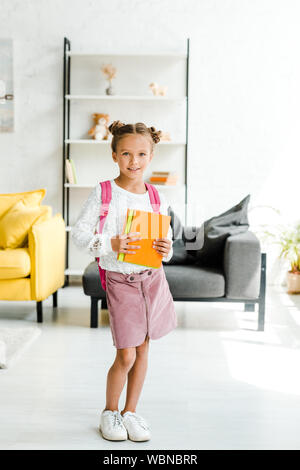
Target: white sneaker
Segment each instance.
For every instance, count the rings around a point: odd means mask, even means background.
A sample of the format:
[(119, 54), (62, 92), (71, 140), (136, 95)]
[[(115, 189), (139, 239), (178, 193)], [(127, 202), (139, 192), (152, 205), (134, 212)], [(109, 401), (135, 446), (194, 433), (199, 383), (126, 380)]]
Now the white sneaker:
[(128, 436), (127, 431), (123, 423), (122, 416), (118, 410), (111, 411), (113, 410), (103, 410), (101, 414), (100, 421), (99, 430), (104, 438), (110, 440), (127, 440)]
[(123, 421), (124, 425), (128, 432), (128, 436), (130, 440), (135, 441), (145, 441), (151, 439), (150, 429), (148, 425), (145, 420), (134, 412), (126, 411), (123, 416)]

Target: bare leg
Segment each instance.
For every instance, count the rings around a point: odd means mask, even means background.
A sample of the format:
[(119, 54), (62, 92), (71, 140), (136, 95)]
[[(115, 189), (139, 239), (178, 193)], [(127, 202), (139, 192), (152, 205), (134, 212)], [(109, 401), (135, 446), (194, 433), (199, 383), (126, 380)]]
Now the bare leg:
[(120, 396), (126, 381), (127, 376), (128, 372), (132, 367), (135, 361), (136, 357), (136, 347), (130, 348), (117, 349), (117, 352), (115, 360), (109, 371), (107, 376), (106, 399), (106, 405), (105, 410), (118, 410), (118, 405)]
[(135, 412), (137, 404), (142, 388), (147, 370), (148, 362), (149, 338), (147, 334), (144, 343), (136, 347), (136, 358), (134, 364), (130, 370), (128, 374), (128, 379), (126, 397), (126, 402), (124, 408), (121, 412), (122, 415), (127, 411)]

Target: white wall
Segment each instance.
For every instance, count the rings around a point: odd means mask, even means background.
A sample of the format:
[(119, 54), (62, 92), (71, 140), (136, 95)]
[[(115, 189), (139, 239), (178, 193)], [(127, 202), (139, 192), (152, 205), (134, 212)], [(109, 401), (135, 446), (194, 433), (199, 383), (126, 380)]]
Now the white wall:
[[(190, 36), (191, 44), (190, 82), (189, 189), (190, 211), (189, 224), (198, 224), (204, 219), (224, 211), (251, 193), (251, 206), (266, 205), (278, 208), (288, 221), (299, 217), (299, 177), (300, 79), (299, 42), (300, 2), (285, 0), (188, 0), (138, 0), (88, 0), (0, 0), (1, 37), (13, 37), (14, 43), (15, 133), (0, 134), (0, 192), (14, 192), (41, 187), (48, 188), (44, 203), (52, 205), (54, 212), (61, 211), (62, 189), (62, 48), (64, 35), (71, 40), (73, 49), (119, 48), (125, 44), (129, 51), (136, 48), (173, 50)], [(270, 212), (254, 211), (250, 213), (253, 224), (257, 222), (255, 215), (262, 214), (263, 220), (267, 222)]]

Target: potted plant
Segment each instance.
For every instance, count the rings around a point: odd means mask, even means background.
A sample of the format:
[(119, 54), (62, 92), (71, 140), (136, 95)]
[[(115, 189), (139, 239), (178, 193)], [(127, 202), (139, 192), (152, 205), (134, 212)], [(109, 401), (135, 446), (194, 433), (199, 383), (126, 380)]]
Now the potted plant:
[(281, 251), (279, 257), (287, 259), (290, 263), (290, 269), (287, 273), (286, 277), (287, 285), (287, 290), (289, 294), (293, 294), (300, 293), (300, 221), (295, 224), (296, 225), (290, 227), (279, 225), (277, 228), (277, 232), (273, 233), (268, 230), (265, 230), (264, 233), (267, 238), (271, 239), (272, 242), (281, 245)]

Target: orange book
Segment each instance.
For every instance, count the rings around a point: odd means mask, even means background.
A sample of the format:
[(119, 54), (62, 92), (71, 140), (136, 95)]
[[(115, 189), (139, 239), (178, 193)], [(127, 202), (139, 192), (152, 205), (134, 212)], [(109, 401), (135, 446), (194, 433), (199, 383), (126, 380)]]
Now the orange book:
[(152, 182), (163, 182), (172, 181), (176, 182), (177, 181), (177, 177), (170, 177), (158, 176), (160, 177), (156, 176), (151, 176), (149, 180)]
[(122, 233), (140, 232), (141, 239), (130, 242), (127, 245), (137, 245), (141, 247), (135, 250), (135, 254), (123, 253), (118, 254), (117, 260), (153, 268), (158, 268), (161, 266), (163, 256), (156, 251), (152, 246), (153, 242), (156, 238), (166, 238), (167, 236), (171, 220), (171, 216), (140, 210), (127, 209), (127, 214)]

